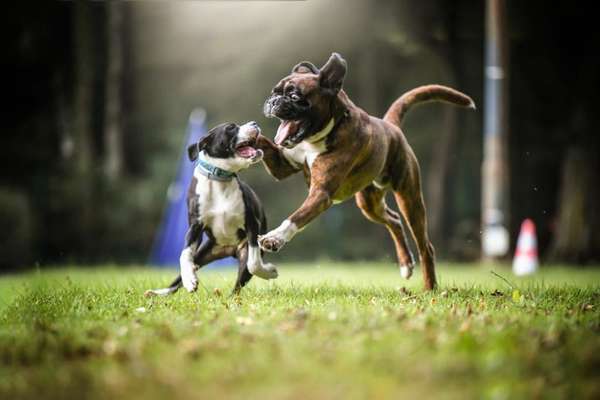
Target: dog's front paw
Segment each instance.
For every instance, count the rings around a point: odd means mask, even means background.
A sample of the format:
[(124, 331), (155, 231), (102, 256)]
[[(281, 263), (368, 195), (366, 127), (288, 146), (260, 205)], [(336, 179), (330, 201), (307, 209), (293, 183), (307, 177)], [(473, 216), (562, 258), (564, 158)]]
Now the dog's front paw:
[(272, 252), (277, 252), (283, 247), (286, 242), (284, 238), (280, 236), (277, 232), (271, 232), (259, 238), (259, 244), (261, 248), (265, 251)]

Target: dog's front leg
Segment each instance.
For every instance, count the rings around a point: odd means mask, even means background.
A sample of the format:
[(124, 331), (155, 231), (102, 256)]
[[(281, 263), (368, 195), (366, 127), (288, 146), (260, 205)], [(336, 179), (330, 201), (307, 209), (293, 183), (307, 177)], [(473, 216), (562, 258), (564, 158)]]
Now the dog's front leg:
[(195, 222), (190, 225), (190, 226), (186, 234), (185, 240), (186, 244), (180, 255), (180, 274), (183, 286), (190, 292), (192, 292), (196, 290), (198, 282), (195, 271), (197, 269), (193, 258), (200, 248), (204, 248), (209, 245), (208, 241), (202, 244), (203, 224)]
[(289, 217), (277, 228), (259, 238), (259, 243), (261, 248), (266, 251), (275, 252), (279, 251), (282, 247), (294, 237), (297, 232), (301, 230), (309, 223), (319, 215), (329, 208), (332, 204), (330, 192), (320, 187), (311, 187), (309, 195), (300, 208)]
[(293, 165), (290, 162), (283, 154), (282, 149), (265, 136), (259, 135), (256, 143), (256, 147), (263, 151), (263, 162), (268, 173), (277, 180), (281, 180), (301, 170), (300, 168)]
[[(264, 279), (274, 279), (278, 277), (278, 272), (275, 266), (267, 263), (263, 263), (261, 251), (258, 243), (258, 239), (261, 225), (260, 217), (253, 212), (246, 210), (245, 221), (245, 226), (247, 234), (247, 239), (246, 266), (247, 270), (253, 275), (257, 276)], [(248, 206), (247, 206), (247, 209), (253, 208)], [(243, 271), (239, 270), (241, 274)]]

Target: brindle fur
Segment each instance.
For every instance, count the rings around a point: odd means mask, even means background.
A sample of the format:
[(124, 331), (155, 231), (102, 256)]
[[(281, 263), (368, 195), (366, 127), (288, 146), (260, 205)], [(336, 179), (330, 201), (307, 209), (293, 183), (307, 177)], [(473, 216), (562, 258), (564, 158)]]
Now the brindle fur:
[[(417, 245), (426, 289), (434, 289), (436, 285), (434, 261), (434, 249), (428, 237), (425, 205), (423, 199), (419, 166), (417, 159), (400, 128), (403, 117), (411, 106), (428, 101), (443, 101), (464, 107), (475, 108), (473, 101), (466, 95), (450, 88), (438, 85), (421, 86), (408, 92), (395, 101), (382, 119), (371, 116), (352, 102), (341, 88), (333, 98), (324, 94), (325, 90), (320, 85), (319, 70), (309, 63), (302, 63), (295, 67), (291, 74), (279, 82), (277, 87), (284, 89), (291, 84), (299, 89), (312, 104), (313, 125), (321, 129), (332, 116), (335, 120), (335, 125), (326, 142), (327, 151), (317, 156), (311, 168), (305, 165), (303, 171), (307, 177), (309, 193), (303, 204), (287, 219), (301, 229), (337, 201), (344, 201), (355, 195), (356, 203), (366, 218), (387, 227), (395, 244), (398, 261), (401, 266), (413, 263), (400, 215), (388, 207), (385, 201), (386, 192), (391, 190), (400, 211)], [(282, 154), (283, 149), (262, 135), (256, 145), (265, 151), (263, 160), (269, 173), (277, 179), (282, 179), (298, 171)], [(345, 64), (339, 55), (334, 53), (322, 71), (333, 62), (342, 62), (345, 75)]]

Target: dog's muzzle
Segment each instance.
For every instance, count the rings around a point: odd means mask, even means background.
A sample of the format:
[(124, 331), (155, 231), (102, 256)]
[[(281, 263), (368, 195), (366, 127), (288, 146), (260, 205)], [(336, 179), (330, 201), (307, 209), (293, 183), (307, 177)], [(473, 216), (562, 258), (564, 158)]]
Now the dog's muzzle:
[(292, 102), (284, 96), (278, 95), (274, 95), (269, 98), (266, 101), (263, 108), (264, 115), (269, 118), (276, 117), (282, 119), (292, 119), (296, 118), (298, 113)]

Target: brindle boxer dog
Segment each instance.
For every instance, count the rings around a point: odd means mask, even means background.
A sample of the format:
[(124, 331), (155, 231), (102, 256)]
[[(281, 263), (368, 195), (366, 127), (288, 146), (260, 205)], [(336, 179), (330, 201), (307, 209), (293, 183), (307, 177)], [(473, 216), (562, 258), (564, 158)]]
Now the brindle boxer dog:
[(429, 101), (441, 101), (472, 109), (476, 107), (470, 97), (450, 88), (437, 85), (422, 86), (407, 92), (393, 103), (382, 119), (371, 116), (353, 103), (342, 89), (347, 67), (345, 60), (335, 52), (320, 70), (309, 62), (301, 62), (293, 68), (291, 74), (278, 82), (264, 106), (264, 112), (267, 117), (278, 117), (281, 122), (274, 141), (260, 135), (256, 146), (264, 151), (263, 161), (269, 173), (279, 180), (303, 170), (309, 189), (309, 194), (303, 204), (277, 228), (259, 238), (260, 248), (272, 252), (277, 251), (309, 223), (333, 204), (344, 201), (353, 196), (362, 212), (369, 220), (385, 225), (393, 238), (402, 276), (408, 279), (412, 274), (414, 259), (409, 249), (400, 215), (385, 204), (385, 193), (392, 190), (399, 209), (416, 242), (423, 271), (424, 284), (427, 289), (435, 289), (434, 249), (428, 237), (425, 207), (421, 187), (419, 166), (416, 157), (400, 128), (403, 117), (412, 106)]

